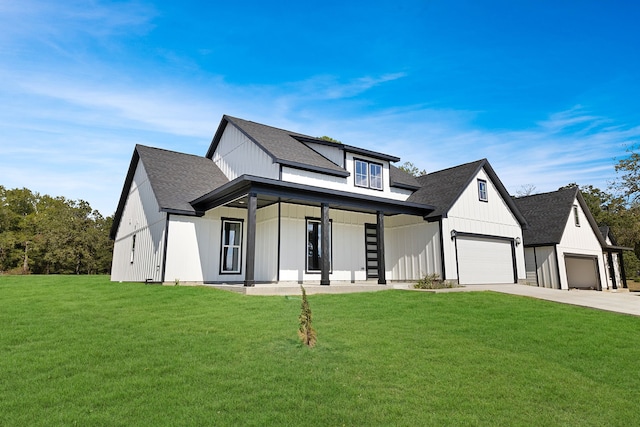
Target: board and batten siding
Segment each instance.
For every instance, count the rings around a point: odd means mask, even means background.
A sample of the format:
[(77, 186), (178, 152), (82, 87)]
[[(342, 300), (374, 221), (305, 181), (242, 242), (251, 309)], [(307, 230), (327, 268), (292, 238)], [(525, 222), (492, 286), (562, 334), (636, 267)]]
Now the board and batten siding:
[[(202, 217), (197, 217), (170, 215), (169, 224), (165, 281), (171, 281), (178, 280), (182, 282), (219, 282), (224, 281), (235, 282), (244, 281), (244, 264), (246, 248), (246, 210), (226, 207), (219, 207), (209, 211)], [(239, 219), (243, 221), (242, 234), (242, 243), (241, 274), (220, 274), (221, 241), (222, 235), (222, 218)]]
[(340, 167), (344, 167), (344, 150), (340, 147), (336, 147), (322, 144), (306, 142), (305, 143), (308, 147), (317, 152)]
[[(111, 281), (149, 281), (158, 282), (162, 280), (162, 263), (164, 248), (166, 220), (166, 213), (161, 212), (143, 165), (139, 160), (129, 191), (114, 242)], [(135, 249), (132, 254), (133, 241), (135, 235)]]
[[(502, 237), (513, 239), (519, 238), (522, 243), (522, 230), (519, 222), (485, 171), (481, 169), (477, 176), (473, 178), (467, 187), (461, 194), (449, 211), (446, 218), (442, 218), (443, 248), (445, 255), (445, 271), (447, 280), (458, 280), (457, 273), (455, 242), (449, 237), (452, 230), (460, 232)], [(526, 280), (524, 248), (521, 243), (515, 247), (517, 274), (518, 280)], [(488, 201), (479, 201), (477, 179), (486, 180)]]
[(540, 247), (531, 247), (525, 249), (527, 264), (527, 280), (533, 283), (537, 283), (538, 287), (543, 287), (555, 289), (560, 289), (557, 258), (555, 246), (542, 246)]
[(275, 179), (279, 179), (279, 167), (268, 154), (246, 136), (232, 124), (228, 123), (219, 142), (212, 159), (230, 181), (240, 176), (245, 174)]
[[(330, 275), (330, 281), (366, 281), (364, 223), (375, 223), (376, 215), (350, 212), (331, 209), (329, 216), (332, 221), (332, 271)], [(319, 207), (315, 207), (283, 203), (281, 209), (280, 277), (280, 281), (289, 282), (315, 282), (320, 280), (320, 273), (306, 273), (306, 218), (320, 218), (321, 213)]]
[(565, 256), (580, 255), (592, 257), (597, 259), (597, 266), (600, 282), (603, 289), (607, 288), (606, 272), (603, 258), (602, 247), (595, 233), (599, 231), (592, 228), (580, 204), (576, 200), (573, 205), (577, 207), (580, 226), (576, 226), (573, 208), (571, 210), (567, 219), (561, 241), (557, 246), (558, 254), (558, 260), (561, 282), (561, 289), (569, 289), (566, 271)]
[(404, 215), (398, 215), (385, 218), (385, 254), (386, 276), (387, 280), (400, 281), (417, 280), (427, 275), (435, 273), (442, 277), (441, 265), (440, 236), (438, 223), (427, 223), (420, 217)]
[[(363, 156), (355, 155), (352, 153), (346, 153), (346, 170), (351, 174), (345, 178), (321, 173), (283, 166), (281, 177), (282, 181), (347, 192), (376, 197), (386, 198), (394, 200), (406, 201), (413, 191), (398, 188), (390, 186), (389, 171), (389, 162)], [(354, 157), (358, 159), (380, 164), (382, 165), (382, 170), (383, 190), (379, 190), (361, 187), (355, 185), (355, 181)]]

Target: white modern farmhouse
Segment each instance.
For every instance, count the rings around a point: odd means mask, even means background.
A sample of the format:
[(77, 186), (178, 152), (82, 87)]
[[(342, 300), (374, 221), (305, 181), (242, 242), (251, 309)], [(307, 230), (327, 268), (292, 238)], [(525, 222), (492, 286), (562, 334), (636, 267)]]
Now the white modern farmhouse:
[(415, 178), (392, 165), (398, 157), (280, 129), (224, 115), (206, 155), (202, 157), (138, 145), (134, 151), (115, 216), (111, 237), (115, 240), (112, 271), (113, 281), (185, 282), (242, 284), (295, 282), (300, 283), (365, 282), (409, 281), (434, 273), (447, 280), (465, 284), (488, 283), (516, 283), (526, 281), (525, 258), (522, 229), (527, 222), (486, 159)]

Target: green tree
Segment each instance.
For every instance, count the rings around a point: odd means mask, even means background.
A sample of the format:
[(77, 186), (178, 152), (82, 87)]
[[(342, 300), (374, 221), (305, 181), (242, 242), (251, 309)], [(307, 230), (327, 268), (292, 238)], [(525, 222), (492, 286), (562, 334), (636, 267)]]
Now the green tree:
[(619, 160), (615, 167), (616, 172), (618, 175), (616, 180), (611, 187), (620, 192), (626, 198), (628, 203), (632, 204), (640, 202), (640, 153), (638, 153), (639, 146), (632, 146), (627, 149), (629, 156)]
[(325, 135), (318, 138), (319, 139), (331, 142), (336, 143), (342, 144), (342, 142), (331, 137)]
[(109, 273), (113, 245), (108, 236), (112, 221), (111, 217), (105, 218), (85, 201), (68, 200), (63, 197), (42, 196), (27, 189), (8, 190), (0, 185), (0, 272), (49, 274), (47, 273)]
[(416, 177), (428, 174), (426, 173), (428, 172), (424, 169), (420, 170), (416, 165), (409, 161), (407, 161), (398, 167), (399, 169), (404, 171), (415, 177)]

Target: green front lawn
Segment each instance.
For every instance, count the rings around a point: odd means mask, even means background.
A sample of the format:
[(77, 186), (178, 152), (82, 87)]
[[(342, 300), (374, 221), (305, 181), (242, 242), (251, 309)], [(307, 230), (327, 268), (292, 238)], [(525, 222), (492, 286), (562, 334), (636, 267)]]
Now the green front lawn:
[(299, 299), (280, 297), (252, 297), (201, 287), (177, 287), (109, 282), (107, 277), (65, 276), (0, 277), (0, 425), (254, 425), (258, 426), (485, 425), (634, 425), (640, 418), (640, 374), (636, 364), (640, 359), (640, 318), (525, 298), (485, 292), (439, 294), (401, 291), (339, 295), (309, 295), (319, 342), (313, 350), (300, 345), (296, 332), (300, 305)]

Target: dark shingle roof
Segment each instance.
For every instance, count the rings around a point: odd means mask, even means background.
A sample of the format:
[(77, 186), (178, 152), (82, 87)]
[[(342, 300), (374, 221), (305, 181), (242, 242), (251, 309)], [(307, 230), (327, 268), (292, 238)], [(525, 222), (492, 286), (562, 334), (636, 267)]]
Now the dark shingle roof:
[(390, 179), (390, 185), (395, 187), (408, 189), (411, 190), (417, 190), (420, 188), (420, 184), (415, 177), (404, 171), (390, 164), (390, 171), (389, 169)]
[(525, 246), (536, 245), (559, 244), (570, 214), (578, 193), (578, 187), (573, 187), (552, 192), (514, 198), (516, 204), (527, 220), (529, 227), (523, 231), (523, 238)]
[(442, 170), (418, 177), (417, 180), (422, 187), (409, 197), (408, 201), (429, 204), (436, 206), (436, 210), (428, 216), (433, 218), (445, 216), (471, 180), (475, 176), (486, 161), (486, 159), (482, 159), (477, 161)]
[(349, 176), (348, 172), (309, 147), (295, 139), (295, 136), (311, 139), (316, 138), (237, 118), (224, 115), (217, 132), (206, 155), (207, 159), (212, 157), (228, 122), (233, 124), (246, 136), (259, 146), (277, 162), (289, 166), (321, 172), (339, 176)]
[(209, 159), (203, 157), (139, 145), (137, 145), (136, 149), (145, 168), (155, 195), (161, 210), (172, 211), (179, 211), (185, 213), (196, 213), (189, 202), (227, 183), (228, 179), (217, 166)]
[(229, 181), (219, 168), (209, 159), (203, 157), (175, 152), (136, 144), (119, 203), (115, 214), (110, 236), (114, 239), (122, 215), (131, 184), (139, 161), (142, 162), (150, 182), (151, 187), (161, 211), (195, 216), (196, 212), (189, 202), (225, 184)]
[(527, 221), (514, 203), (511, 197), (486, 158), (424, 175), (417, 178), (421, 188), (409, 197), (407, 201), (432, 205), (437, 207), (427, 218), (435, 219), (441, 217), (446, 217), (449, 211), (462, 193), (479, 172), (483, 168), (501, 196), (521, 225), (526, 228)]

